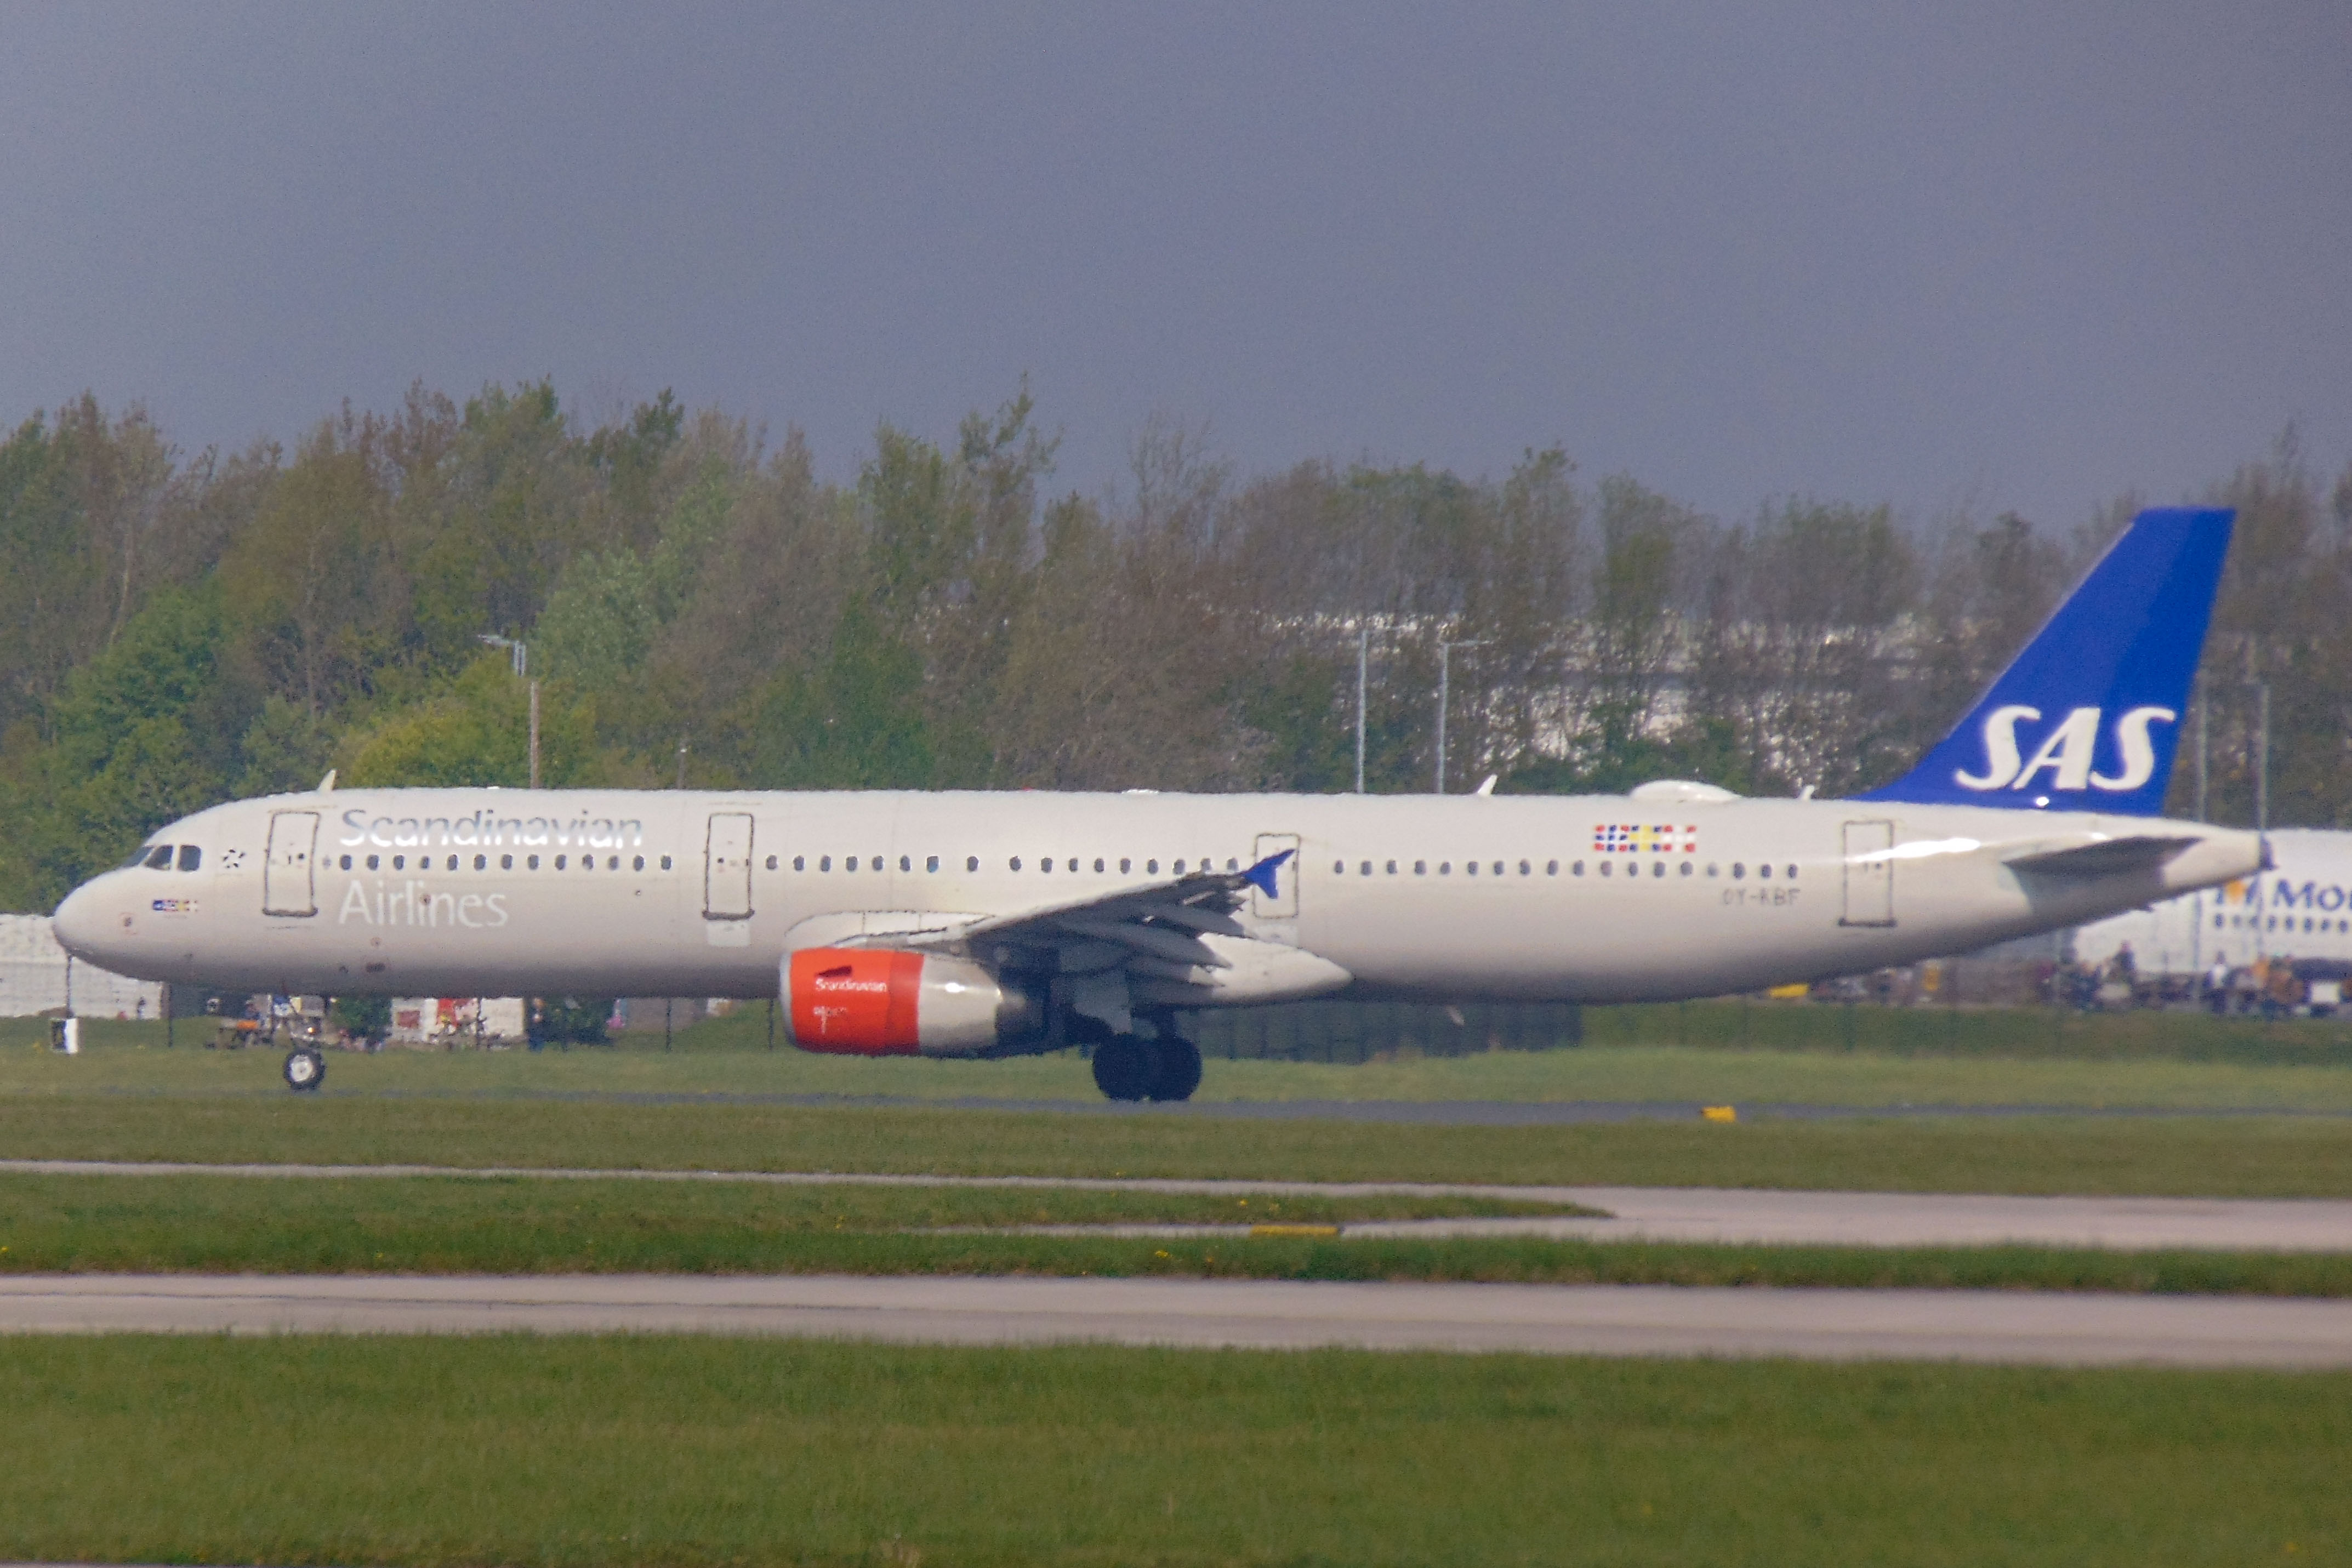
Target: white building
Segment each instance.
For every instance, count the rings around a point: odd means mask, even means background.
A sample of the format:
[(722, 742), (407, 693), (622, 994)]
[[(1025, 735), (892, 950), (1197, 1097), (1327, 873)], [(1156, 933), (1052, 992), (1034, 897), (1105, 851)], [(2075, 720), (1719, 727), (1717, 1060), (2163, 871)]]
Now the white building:
[(22, 1017), (65, 1009), (85, 1018), (156, 1019), (163, 1016), (163, 986), (119, 976), (71, 958), (56, 942), (47, 915), (0, 914), (0, 1016)]

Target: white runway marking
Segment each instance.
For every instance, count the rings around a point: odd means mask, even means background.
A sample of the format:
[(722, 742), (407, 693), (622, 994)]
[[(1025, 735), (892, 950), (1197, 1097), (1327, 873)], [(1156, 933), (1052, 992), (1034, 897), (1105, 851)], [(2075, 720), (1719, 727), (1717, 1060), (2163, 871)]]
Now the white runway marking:
[(2127, 1364), (2298, 1368), (2352, 1366), (2352, 1301), (2012, 1292), (1330, 1283), (1233, 1281), (918, 1277), (616, 1276), (516, 1277), (22, 1276), (0, 1279), (0, 1329), (9, 1332), (333, 1333), (697, 1333), (978, 1344), (1072, 1343), (1281, 1348), (1334, 1345), (1388, 1350), (1509, 1351), (1577, 1354), (1932, 1360), (2079, 1365)]
[[(1600, 1240), (1875, 1247), (1963, 1247), (2007, 1244), (2133, 1250), (2169, 1249), (2284, 1252), (2352, 1252), (2352, 1200), (2042, 1197), (1568, 1186), (1532, 1186), (1411, 1183), (1353, 1183), (859, 1174), (252, 1165), (0, 1160), (0, 1174), (236, 1176), (281, 1179), (438, 1177), (492, 1179), (703, 1181), (799, 1186), (1024, 1187), (1104, 1191), (1345, 1197), (1378, 1194), (1477, 1197), (1575, 1204), (1609, 1218), (1380, 1222), (1348, 1226), (1349, 1235), (1531, 1235)], [(1135, 1234), (1180, 1233), (1137, 1227)]]

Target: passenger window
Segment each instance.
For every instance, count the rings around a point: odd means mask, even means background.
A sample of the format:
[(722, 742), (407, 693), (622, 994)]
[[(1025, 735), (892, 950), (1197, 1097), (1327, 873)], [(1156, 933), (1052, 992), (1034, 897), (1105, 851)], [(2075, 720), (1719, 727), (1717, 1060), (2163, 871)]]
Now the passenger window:
[(1184, 873), (1185, 862), (1181, 859), (1178, 859), (1173, 862), (1172, 869), (1173, 873), (1181, 875)]
[(340, 869), (347, 872), (352, 869), (353, 862), (352, 856), (345, 854), (340, 857)]
[(1711, 862), (1706, 868), (1706, 873), (1710, 879), (1719, 876), (1719, 865)]
[(1499, 861), (1492, 863), (1492, 873), (1498, 877), (1506, 873), (1505, 862)]
[(1571, 875), (1581, 878), (1585, 873), (1585, 863), (1580, 860), (1573, 862), (1571, 869)]
[(832, 868), (831, 856), (821, 856), (817, 866), (821, 873), (829, 873)]
[(1667, 874), (1666, 864), (1663, 862), (1653, 862), (1652, 874), (1654, 879), (1662, 879)]
[(1772, 873), (1772, 867), (1769, 864), (1759, 865), (1758, 872), (1759, 878), (1769, 879)]
[(660, 869), (666, 872), (672, 869), (672, 860), (670, 856), (666, 854), (661, 857), (659, 862)]
[(794, 855), (792, 863), (792, 869), (796, 873), (803, 872), (805, 868), (805, 857), (802, 855)]
[[(615, 855), (609, 855), (606, 863), (608, 871), (617, 871), (619, 867), (619, 857)], [(772, 858), (771, 868), (772, 869), (773, 862)]]
[(1786, 867), (1785, 874), (1790, 879), (1794, 880), (1798, 873), (1798, 868), (1796, 864), (1792, 863)]
[(1097, 857), (1093, 863), (1094, 873), (1100, 873), (1105, 871), (1105, 862), (1103, 859)]
[(1370, 877), (1373, 872), (1373, 866), (1370, 861), (1360, 862), (1360, 874)]
[(1524, 877), (1531, 874), (1531, 863), (1524, 860), (1518, 862), (1518, 873)]
[(1022, 868), (1021, 857), (1013, 856), (1009, 859), (1009, 867), (1011, 871), (1018, 873)]
[(980, 867), (979, 857), (973, 856), (967, 859), (967, 872), (976, 873)]
[[(554, 858), (553, 865), (555, 870), (562, 871), (567, 869), (568, 856), (560, 854)], [(394, 862), (397, 869), (397, 856)]]
[(1118, 864), (1120, 874), (1129, 874), (1131, 870), (1131, 862), (1129, 858), (1122, 857)]
[(1051, 873), (1054, 868), (1054, 862), (1051, 856), (1041, 860), (1040, 866), (1041, 871), (1045, 873)]
[(1613, 875), (1613, 866), (1612, 862), (1605, 860), (1598, 863), (1599, 874), (1605, 878)]
[(765, 870), (775, 873), (779, 868), (779, 858), (774, 855), (769, 855), (765, 861)]
[(1398, 872), (1398, 862), (1393, 860), (1390, 860), (1385, 862), (1385, 873), (1390, 875), (1395, 875)]
[(380, 862), (380, 856), (372, 853), (365, 857), (366, 869), (373, 872), (379, 869)]
[(1147, 874), (1158, 874), (1159, 869), (1159, 863), (1156, 859), (1147, 860)]
[(1336, 875), (1345, 875), (1345, 863), (1343, 860), (1334, 862), (1334, 872)]
[(1743, 862), (1734, 862), (1732, 869), (1732, 875), (1735, 880), (1743, 880), (1747, 873)]
[[(1467, 874), (1475, 876), (1479, 873), (1479, 863), (1475, 862), (1465, 862), (1465, 871)], [(1441, 866), (1441, 873), (1444, 868)]]
[(199, 869), (202, 858), (202, 850), (196, 845), (182, 845), (178, 852), (178, 869), (183, 873), (194, 872)]
[(633, 872), (641, 873), (645, 870), (645, 858), (641, 855), (633, 856), (632, 867)]
[(1236, 859), (1229, 857), (1226, 862), (1226, 869), (1228, 873), (1239, 871), (1238, 862)]
[(393, 860), (393, 869), (396, 871), (404, 870), (405, 866), (405, 858), (402, 855), (394, 855)]
[(1418, 860), (1413, 862), (1413, 874), (1418, 875), (1426, 875), (1426, 862)]
[(478, 872), (486, 870), (488, 862), (486, 855), (477, 854), (474, 858), (473, 869)]
[(527, 858), (527, 869), (533, 871), (540, 869), (541, 858), (534, 853)]
[(1441, 862), (1438, 870), (1440, 875), (1445, 875), (1450, 874), (1451, 867), (1450, 862)]
[(1680, 863), (1680, 875), (1686, 877), (1693, 875), (1695, 872), (1694, 862), (1685, 861)]
[(848, 873), (855, 873), (858, 868), (859, 857), (854, 856), (845, 857), (844, 863), (844, 870)]
[(927, 872), (936, 873), (940, 869), (940, 857), (935, 854), (927, 857), (926, 865)]
[(446, 869), (449, 871), (454, 872), (459, 869), (459, 859), (458, 855), (451, 854), (446, 861)]
[(1546, 873), (1548, 876), (1558, 876), (1559, 869), (1559, 862), (1555, 859), (1547, 862)]
[(906, 873), (911, 871), (911, 858), (903, 854), (899, 860), (899, 872)]

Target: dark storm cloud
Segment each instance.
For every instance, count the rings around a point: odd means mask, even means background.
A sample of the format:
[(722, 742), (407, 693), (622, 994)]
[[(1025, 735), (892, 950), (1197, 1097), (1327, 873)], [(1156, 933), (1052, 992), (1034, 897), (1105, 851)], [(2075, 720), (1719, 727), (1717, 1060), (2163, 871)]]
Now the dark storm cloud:
[(544, 374), (591, 417), (660, 389), (809, 434), (824, 469), (849, 473), (878, 418), (940, 434), (1029, 374), (1045, 420), (1066, 430), (1062, 479), (1090, 489), (1117, 476), (1127, 439), (1154, 408), (1200, 422), (1245, 470), (1325, 454), (1500, 472), (1527, 446), (1562, 442), (1590, 472), (1622, 469), (1721, 514), (1782, 494), (2021, 509), (2063, 523), (2127, 486), (2167, 498), (2221, 475), (2295, 418), (2322, 461), (2351, 453), (2352, 47), (2336, 5), (1998, 7), (903, 7), (779, 13), (773, 7), (0, 8), (0, 414), (16, 419), (90, 387), (110, 404), (142, 398), (184, 445), (294, 434), (344, 398), (385, 407), (415, 378), (452, 391)]

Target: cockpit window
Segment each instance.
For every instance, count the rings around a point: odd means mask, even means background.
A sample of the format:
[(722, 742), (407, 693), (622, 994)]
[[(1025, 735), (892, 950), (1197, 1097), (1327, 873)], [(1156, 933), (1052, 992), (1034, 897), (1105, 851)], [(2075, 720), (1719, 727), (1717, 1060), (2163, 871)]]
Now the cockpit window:
[(201, 847), (194, 845), (183, 845), (179, 847), (177, 862), (178, 870), (184, 873), (194, 872), (199, 869), (202, 858)]
[(173, 845), (156, 845), (147, 853), (144, 862), (147, 868), (161, 870), (170, 869), (173, 857)]

